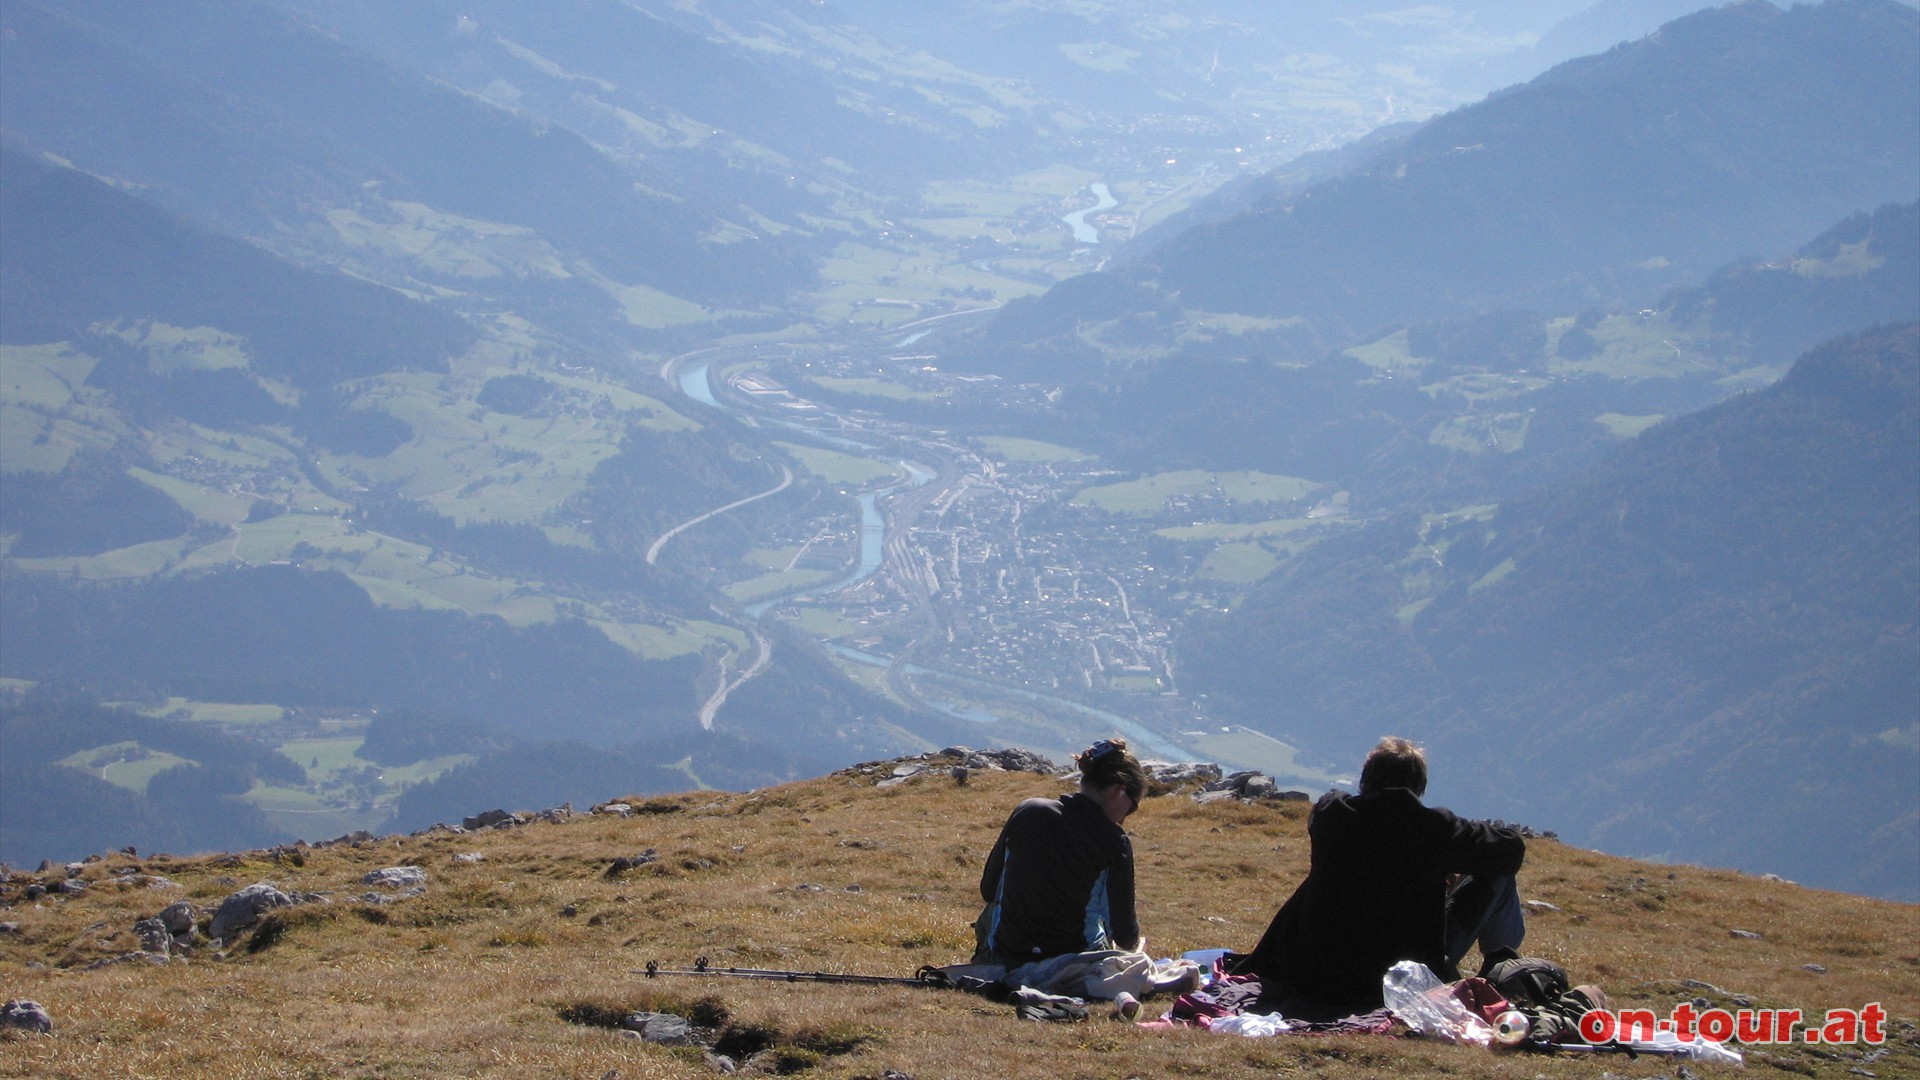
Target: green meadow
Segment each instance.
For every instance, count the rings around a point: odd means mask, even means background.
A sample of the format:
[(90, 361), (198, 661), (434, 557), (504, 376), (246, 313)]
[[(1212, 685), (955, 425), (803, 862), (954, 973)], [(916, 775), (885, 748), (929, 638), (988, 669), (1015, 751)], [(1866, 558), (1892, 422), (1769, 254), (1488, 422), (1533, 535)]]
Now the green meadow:
[(1130, 481), (1086, 488), (1075, 495), (1072, 502), (1077, 505), (1091, 506), (1111, 513), (1144, 514), (1159, 512), (1167, 500), (1175, 497), (1217, 495), (1236, 503), (1284, 502), (1302, 498), (1318, 489), (1320, 485), (1301, 478), (1253, 471), (1235, 472), (1213, 472), (1198, 470), (1184, 470), (1153, 475)]

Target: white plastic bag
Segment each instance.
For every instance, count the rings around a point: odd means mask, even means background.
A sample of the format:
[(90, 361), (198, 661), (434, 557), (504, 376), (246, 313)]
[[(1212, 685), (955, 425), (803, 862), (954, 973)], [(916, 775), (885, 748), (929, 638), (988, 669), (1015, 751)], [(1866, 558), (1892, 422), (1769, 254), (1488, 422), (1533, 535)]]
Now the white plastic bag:
[(1492, 1029), (1485, 1021), (1462, 1004), (1428, 967), (1415, 961), (1401, 961), (1393, 966), (1383, 978), (1383, 994), (1385, 1005), (1400, 1019), (1420, 1034), (1453, 1042), (1486, 1046), (1492, 1039)]

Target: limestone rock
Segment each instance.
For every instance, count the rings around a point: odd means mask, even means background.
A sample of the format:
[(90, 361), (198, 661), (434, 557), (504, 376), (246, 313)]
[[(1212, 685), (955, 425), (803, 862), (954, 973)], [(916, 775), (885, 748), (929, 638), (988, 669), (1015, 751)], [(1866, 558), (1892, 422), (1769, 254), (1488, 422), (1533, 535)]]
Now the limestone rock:
[(685, 1019), (674, 1014), (651, 1012), (636, 1012), (625, 1017), (622, 1022), (623, 1029), (638, 1033), (644, 1041), (664, 1045), (692, 1045), (694, 1041), (690, 1023)]
[(225, 940), (256, 922), (261, 914), (279, 907), (293, 906), (297, 900), (279, 890), (272, 882), (259, 882), (244, 888), (225, 899), (214, 913), (209, 929), (210, 937), (219, 940)]
[(0, 1027), (10, 1027), (45, 1034), (52, 1034), (52, 1018), (44, 1006), (32, 1000), (11, 1000), (0, 1007)]
[(165, 926), (169, 933), (177, 936), (188, 935), (194, 930), (197, 913), (191, 903), (183, 900), (170, 905), (161, 911), (157, 917)]
[(367, 873), (361, 879), (361, 884), (391, 888), (406, 888), (424, 886), (427, 879), (426, 871), (419, 866), (405, 865), (381, 869)]

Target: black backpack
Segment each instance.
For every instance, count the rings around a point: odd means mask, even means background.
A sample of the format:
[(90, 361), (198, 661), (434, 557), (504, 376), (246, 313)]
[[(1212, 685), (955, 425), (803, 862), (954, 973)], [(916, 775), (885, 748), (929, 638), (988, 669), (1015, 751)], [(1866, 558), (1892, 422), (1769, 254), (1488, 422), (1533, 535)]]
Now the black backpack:
[(1481, 974), (1516, 1008), (1531, 1011), (1555, 1001), (1570, 989), (1568, 974), (1562, 967), (1546, 959), (1531, 957), (1511, 957), (1489, 965)]

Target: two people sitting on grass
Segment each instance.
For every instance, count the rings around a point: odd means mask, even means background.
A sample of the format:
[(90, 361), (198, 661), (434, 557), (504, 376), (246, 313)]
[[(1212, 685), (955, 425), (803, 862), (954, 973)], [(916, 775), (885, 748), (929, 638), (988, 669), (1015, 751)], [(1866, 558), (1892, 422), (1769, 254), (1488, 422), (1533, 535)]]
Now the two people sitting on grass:
[[(1515, 877), (1525, 858), (1525, 840), (1511, 828), (1469, 820), (1423, 802), (1428, 775), (1424, 752), (1406, 739), (1387, 737), (1365, 757), (1356, 794), (1333, 790), (1316, 802), (1309, 818), (1310, 871), (1278, 912), (1256, 947), (1234, 963), (1235, 972), (1259, 976), (1272, 1009), (1300, 1019), (1332, 1019), (1382, 1008), (1382, 977), (1399, 960), (1417, 960), (1448, 982), (1459, 978), (1458, 963), (1477, 942), (1486, 964), (1515, 956), (1526, 931)], [(1012, 812), (990, 853), (979, 885), (985, 906), (977, 922), (975, 964), (1050, 973), (1049, 961), (1104, 951), (1138, 952), (1143, 942), (1135, 909), (1133, 850), (1123, 824), (1138, 809), (1147, 787), (1147, 772), (1122, 739), (1101, 740), (1076, 757), (1081, 789), (1060, 799), (1027, 799)]]

